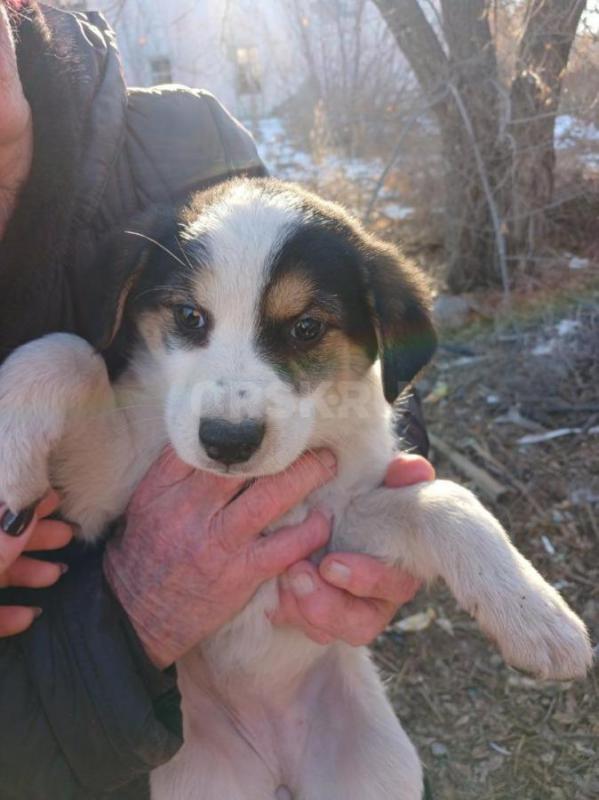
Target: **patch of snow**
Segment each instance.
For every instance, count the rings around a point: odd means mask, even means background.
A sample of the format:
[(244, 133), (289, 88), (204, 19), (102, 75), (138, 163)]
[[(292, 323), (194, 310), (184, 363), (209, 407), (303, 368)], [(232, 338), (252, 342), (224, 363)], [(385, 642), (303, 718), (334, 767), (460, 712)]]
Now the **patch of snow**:
[(572, 336), (580, 327), (580, 321), (571, 319), (562, 319), (554, 326), (555, 336), (549, 339), (538, 342), (531, 352), (531, 355), (541, 357), (551, 355), (554, 353), (558, 345), (558, 338), (562, 338)]
[(563, 149), (569, 147), (575, 141), (583, 140), (588, 141), (599, 142), (599, 128), (592, 123), (587, 123), (570, 115), (558, 115), (555, 121), (555, 144), (558, 149)]
[(403, 206), (397, 203), (386, 203), (380, 207), (382, 211), (387, 217), (393, 220), (403, 220), (409, 218), (414, 212), (414, 208)]
[(571, 256), (569, 263), (569, 268), (575, 270), (588, 268), (590, 262), (588, 258), (580, 258), (575, 256)]
[(562, 337), (572, 335), (580, 326), (580, 322), (576, 320), (568, 319), (562, 319), (558, 324), (556, 328), (558, 336)]
[(262, 142), (267, 143), (274, 142), (278, 140), (284, 139), (286, 135), (284, 127), (280, 118), (276, 117), (268, 117), (258, 121), (258, 137)]

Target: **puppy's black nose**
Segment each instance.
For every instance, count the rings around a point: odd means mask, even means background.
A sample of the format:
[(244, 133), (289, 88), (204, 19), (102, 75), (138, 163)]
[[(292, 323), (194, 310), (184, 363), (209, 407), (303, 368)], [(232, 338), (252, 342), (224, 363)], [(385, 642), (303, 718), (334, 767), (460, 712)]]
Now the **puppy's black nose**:
[(200, 421), (199, 435), (200, 441), (209, 457), (226, 465), (247, 461), (260, 445), (263, 439), (265, 431), (265, 423), (249, 419), (236, 424), (220, 418), (207, 418)]

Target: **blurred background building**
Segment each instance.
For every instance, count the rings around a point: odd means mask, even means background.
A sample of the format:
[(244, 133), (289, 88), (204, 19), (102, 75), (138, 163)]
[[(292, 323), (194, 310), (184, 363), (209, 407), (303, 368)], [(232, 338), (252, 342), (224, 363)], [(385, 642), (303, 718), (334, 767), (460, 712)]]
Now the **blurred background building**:
[(98, 10), (104, 14), (115, 28), (129, 84), (143, 86), (174, 82), (208, 89), (218, 96), (234, 113), (243, 118), (261, 117), (267, 115), (292, 95), (301, 79), (294, 65), (299, 56), (284, 4), (273, 0), (257, 3), (250, 0), (204, 0), (200, 2), (194, 0), (92, 0), (59, 0), (53, 4), (70, 11)]

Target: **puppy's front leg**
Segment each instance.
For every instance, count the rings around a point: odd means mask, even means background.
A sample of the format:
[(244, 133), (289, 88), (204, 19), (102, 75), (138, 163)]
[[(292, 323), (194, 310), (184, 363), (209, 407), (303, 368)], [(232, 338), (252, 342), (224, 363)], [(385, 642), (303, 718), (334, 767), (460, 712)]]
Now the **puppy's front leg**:
[(428, 580), (442, 577), (462, 607), (477, 619), (482, 629), (497, 642), (507, 663), (547, 679), (570, 679), (584, 676), (592, 661), (592, 651), (584, 624), (559, 595), (512, 544), (499, 522), (483, 507), (471, 492), (452, 482), (439, 480), (401, 489), (378, 489), (353, 501), (334, 536), (334, 549), (350, 549), (363, 551), (401, 565), (415, 576)]
[(85, 340), (70, 334), (52, 334), (23, 345), (13, 352), (0, 368), (0, 499), (16, 512), (28, 507), (42, 496), (50, 486), (49, 464), (50, 456), (61, 440), (66, 430), (82, 425), (86, 426), (113, 402), (113, 395), (103, 360)]

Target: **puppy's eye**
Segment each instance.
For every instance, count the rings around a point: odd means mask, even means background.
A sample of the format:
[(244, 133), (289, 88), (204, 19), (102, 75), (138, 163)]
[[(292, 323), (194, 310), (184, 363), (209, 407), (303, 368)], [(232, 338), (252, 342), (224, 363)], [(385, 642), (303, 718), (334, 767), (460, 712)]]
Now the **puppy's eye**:
[(293, 324), (290, 330), (291, 337), (301, 343), (315, 343), (322, 338), (326, 330), (326, 324), (321, 320), (307, 316), (302, 317)]
[(183, 332), (200, 333), (207, 328), (207, 319), (205, 314), (199, 309), (191, 305), (177, 305), (173, 307), (173, 313), (176, 323)]

